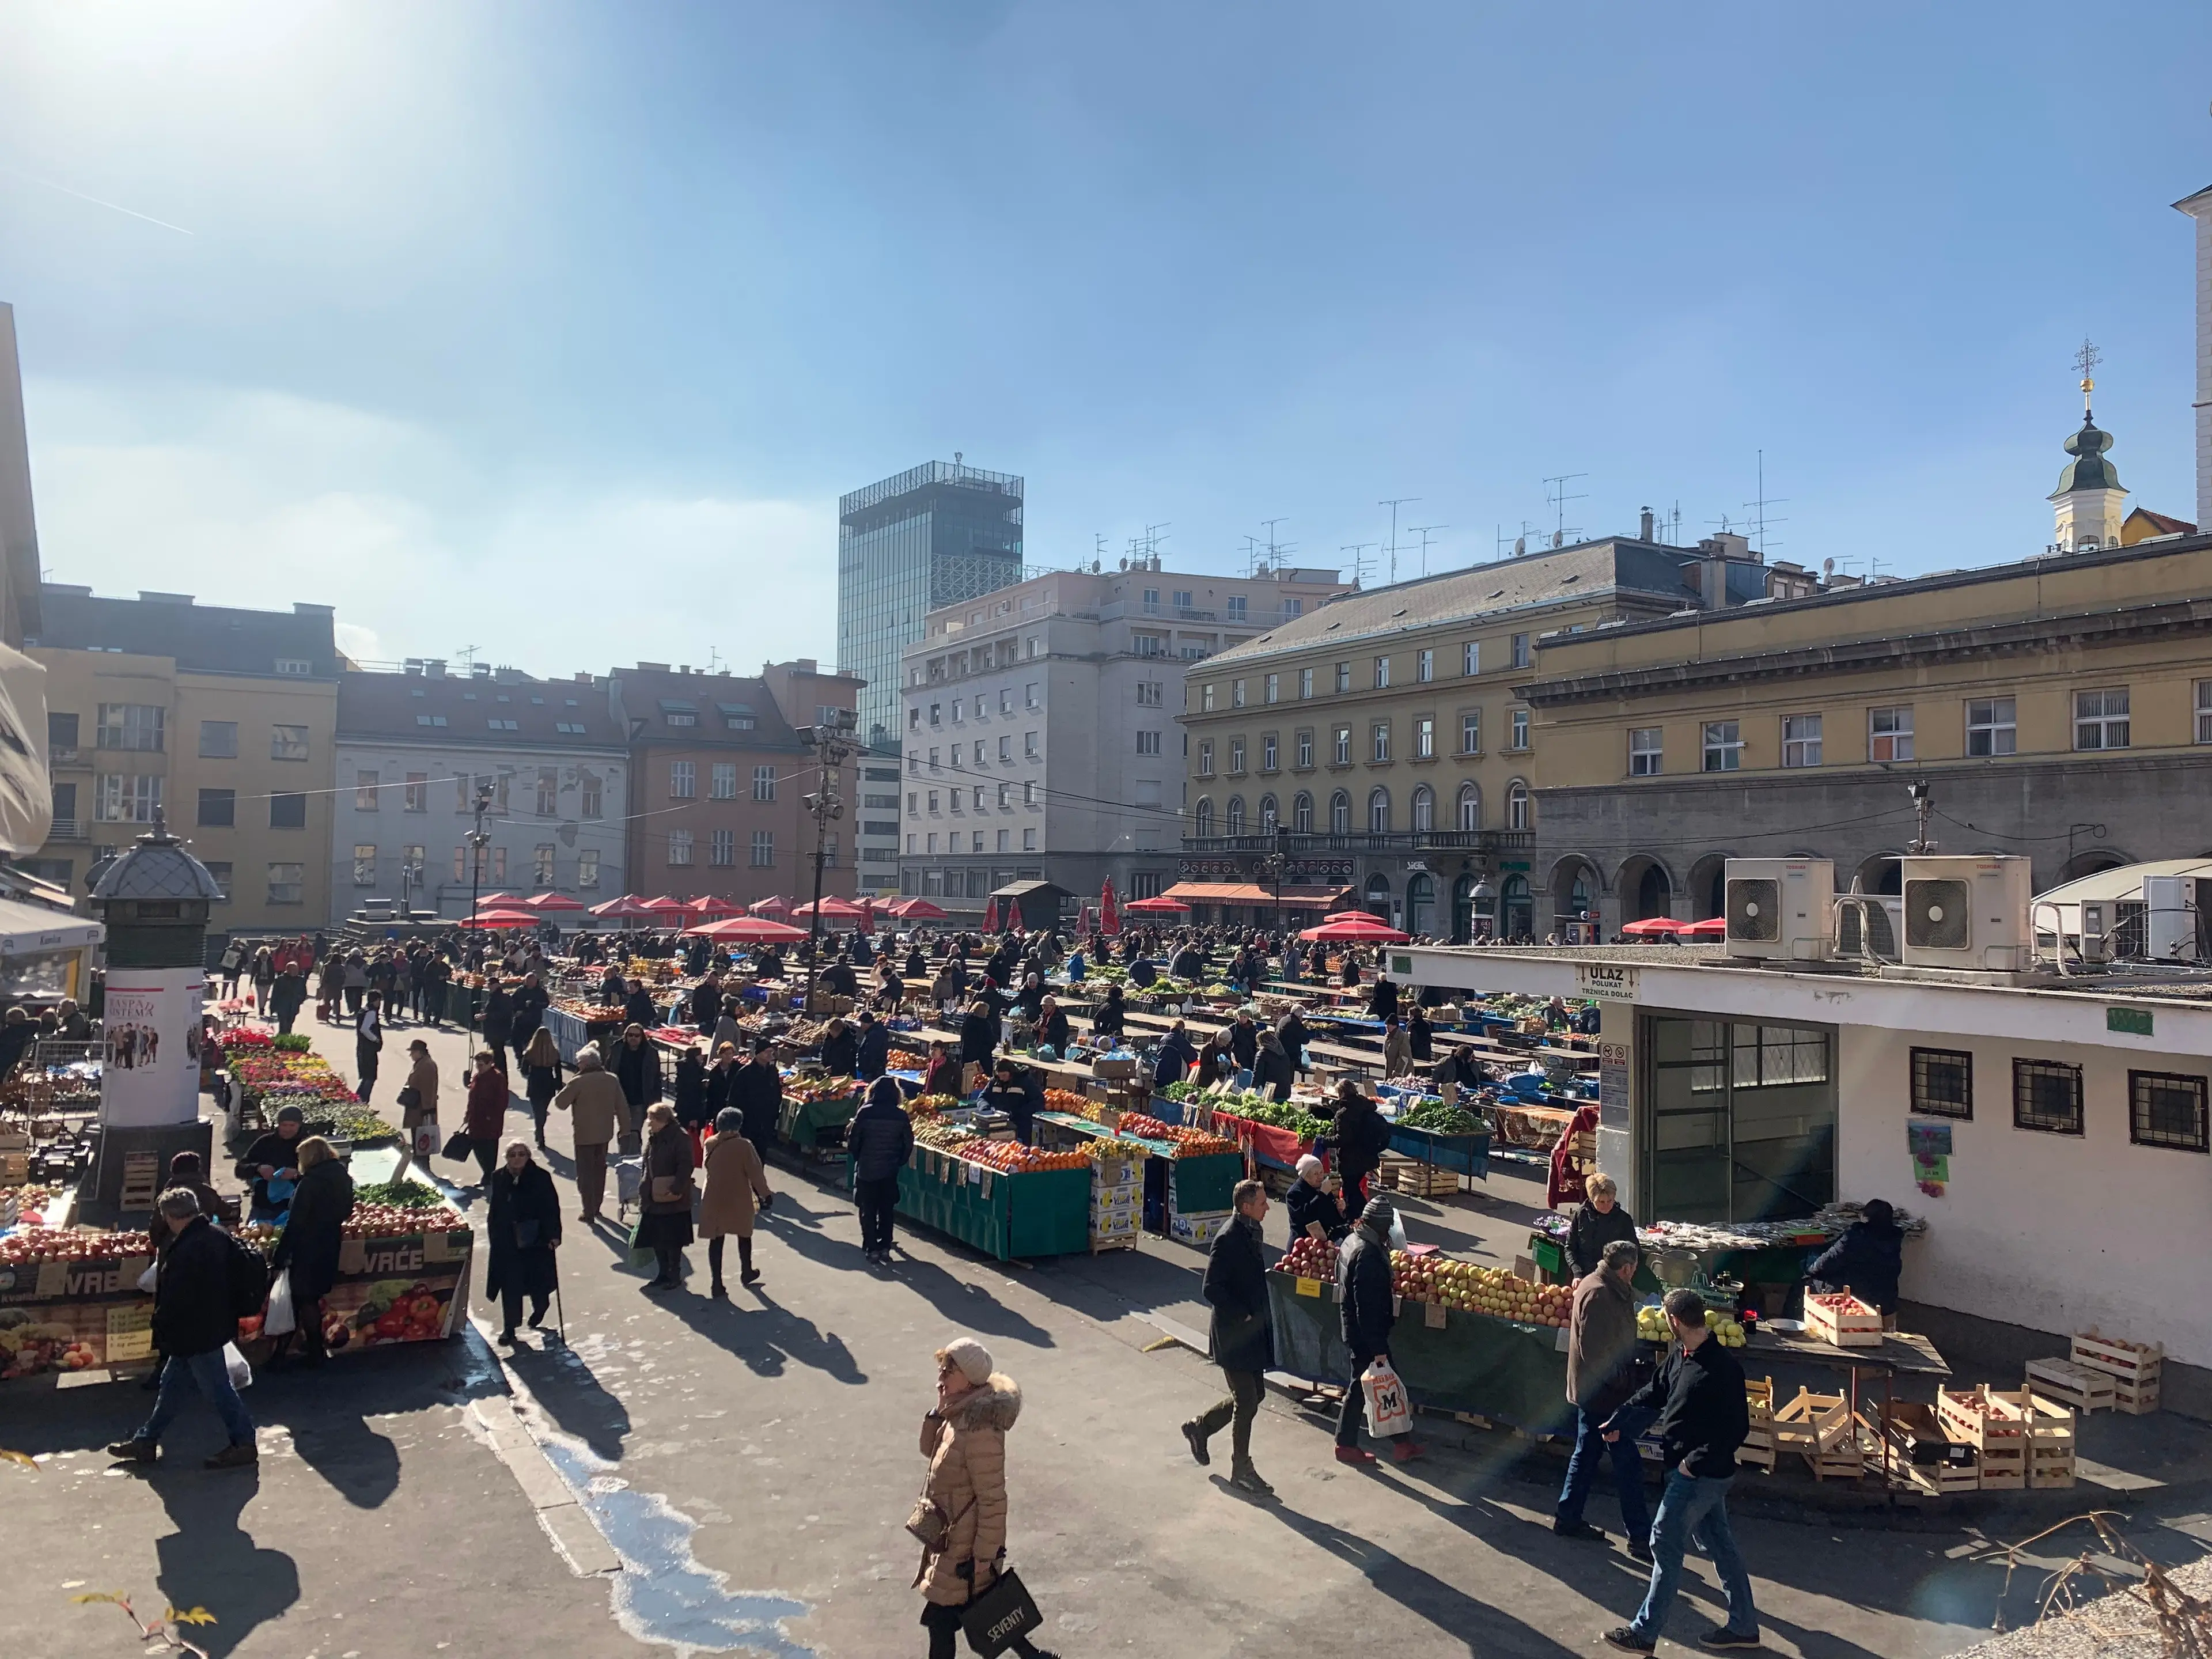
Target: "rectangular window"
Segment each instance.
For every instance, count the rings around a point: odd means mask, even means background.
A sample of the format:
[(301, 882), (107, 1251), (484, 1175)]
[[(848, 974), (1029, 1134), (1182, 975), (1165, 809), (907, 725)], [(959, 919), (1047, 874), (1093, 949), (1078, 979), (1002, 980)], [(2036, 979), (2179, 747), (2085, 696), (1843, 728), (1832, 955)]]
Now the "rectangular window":
[(1140, 681), (1136, 684), (1136, 701), (1139, 706), (1161, 707), (1164, 702), (1164, 683), (1154, 681)]
[(942, 726), (942, 704), (933, 702), (929, 707), (929, 725), (933, 728)]
[(997, 787), (996, 806), (1001, 811), (1011, 810), (1011, 785), (1001, 783)]
[(356, 772), (356, 811), (362, 812), (374, 812), (380, 810), (380, 774), (376, 771), (362, 769)]
[(1340, 662), (1335, 665), (1334, 683), (1336, 691), (1340, 694), (1348, 693), (1351, 688), (1351, 667), (1349, 662)]
[(1899, 762), (1914, 759), (1913, 708), (1909, 705), (1870, 708), (1869, 716), (1869, 759), (1875, 762)]
[(1526, 633), (1517, 633), (1511, 635), (1511, 666), (1516, 669), (1522, 669), (1530, 666), (1530, 635)]
[(1034, 806), (1039, 804), (1038, 786), (1034, 781), (1026, 781), (1022, 784), (1023, 796), (1023, 805), (1027, 806)]
[(1421, 683), (1432, 682), (1435, 677), (1435, 653), (1433, 649), (1423, 649), (1418, 653), (1416, 662), (1416, 680)]
[(1390, 758), (1390, 724), (1386, 721), (1374, 722), (1371, 727), (1371, 760), (1377, 763), (1388, 762)]
[(921, 709), (918, 705), (908, 708), (909, 732), (919, 732), (921, 722)]
[(1211, 776), (1213, 772), (1213, 745), (1212, 740), (1204, 740), (1199, 744), (1198, 775), (1201, 776)]
[(2130, 746), (2130, 690), (2126, 687), (2075, 693), (2075, 748), (2078, 750), (2124, 749)]
[(199, 724), (198, 756), (210, 758), (235, 758), (238, 755), (238, 721), (203, 720)]
[(671, 866), (689, 866), (694, 862), (694, 832), (689, 829), (670, 830), (667, 837), (666, 863)]
[(597, 890), (600, 884), (600, 851), (595, 848), (586, 848), (579, 851), (577, 870), (577, 886), (583, 890)]
[(1823, 716), (1816, 714), (1782, 717), (1782, 763), (1786, 768), (1820, 767), (1822, 758)]
[(273, 793), (269, 799), (269, 824), (271, 829), (305, 829), (307, 796), (302, 793)]
[(1301, 769), (1311, 769), (1314, 764), (1314, 753), (1313, 735), (1310, 731), (1301, 731), (1297, 734), (1296, 742), (1297, 766)]
[(554, 817), (557, 812), (559, 775), (557, 768), (538, 768), (536, 772), (534, 794), (535, 814), (542, 817)]
[(465, 880), (468, 877), (467, 860), (468, 856), (467, 848), (463, 846), (455, 846), (453, 862), (453, 879), (457, 883)]
[(1911, 1077), (1911, 1110), (1913, 1114), (1971, 1121), (1972, 1115), (1972, 1057), (1971, 1053), (1918, 1048), (1910, 1049)]
[(507, 878), (507, 850), (504, 844), (490, 848), (491, 865), (491, 879), (496, 882), (504, 882)]
[(1011, 714), (1012, 708), (1012, 695), (1011, 688), (1003, 688), (999, 694), (999, 711), (1001, 714)]
[(1986, 757), (2013, 755), (2017, 752), (2015, 702), (2013, 697), (1970, 700), (1966, 703), (1967, 755), (1972, 757)]
[(1462, 715), (1462, 743), (1461, 752), (1464, 755), (1480, 754), (1481, 747), (1481, 718), (1480, 711), (1468, 711)]
[(1314, 693), (1314, 669), (1308, 667), (1298, 670), (1298, 696), (1302, 700), (1312, 698)]
[(2082, 1072), (2079, 1066), (2017, 1058), (2014, 1062), (2014, 1119), (2015, 1127), (2077, 1136), (2084, 1133)]
[(274, 659), (274, 672), (278, 675), (308, 676), (313, 672), (311, 660), (278, 658)]
[(1033, 760), (1039, 757), (1039, 733), (1033, 732), (1028, 732), (1024, 734), (1024, 750), (1025, 758)]
[(1468, 641), (1462, 646), (1462, 673), (1466, 676), (1474, 676), (1481, 673), (1480, 659), (1480, 646), (1478, 641)]
[(267, 902), (271, 905), (294, 905), (304, 902), (304, 884), (305, 865), (301, 862), (270, 862), (267, 866)]
[(1270, 673), (1264, 677), (1263, 688), (1263, 696), (1265, 703), (1273, 704), (1279, 701), (1279, 675)]
[(1032, 828), (1025, 828), (1023, 831), (1023, 851), (1036, 851), (1038, 844), (1038, 831)]
[(426, 848), (421, 844), (403, 845), (401, 858), (401, 872), (403, 879), (410, 884), (419, 885), (423, 882), (426, 858)]
[(1663, 727), (1632, 729), (1629, 734), (1629, 774), (1632, 776), (1660, 775), (1663, 769)]
[(1279, 740), (1275, 735), (1269, 734), (1263, 737), (1262, 750), (1262, 770), (1272, 773), (1278, 769), (1279, 757)]
[(714, 763), (711, 769), (711, 798), (716, 799), (736, 799), (738, 795), (738, 769), (736, 763)]
[(1193, 609), (1193, 590), (1176, 590), (1172, 596), (1172, 605), (1178, 612), (1186, 612)]
[(554, 844), (537, 844), (533, 850), (533, 882), (540, 890), (550, 889), (556, 883), (556, 852)]
[(1386, 689), (1391, 684), (1391, 659), (1388, 655), (1375, 657), (1373, 664), (1373, 684), (1375, 689)]
[(995, 843), (996, 850), (1002, 853), (1011, 850), (1011, 830), (1001, 829), (996, 832)]
[(270, 758), (277, 760), (305, 762), (310, 758), (309, 728), (303, 725), (276, 724), (271, 726)]
[(419, 813), (427, 812), (427, 793), (428, 774), (421, 772), (409, 772), (405, 775), (403, 799), (404, 811)]
[(1709, 773), (1730, 771), (1741, 769), (1742, 747), (1738, 721), (1723, 721), (1705, 723), (1703, 729), (1703, 770)]
[(1340, 725), (1334, 732), (1333, 763), (1340, 766), (1351, 764), (1351, 726)]
[(103, 703), (99, 706), (97, 746), (101, 749), (158, 752), (163, 749), (166, 712), (161, 706), (114, 703)]
[(1227, 615), (1230, 621), (1238, 623), (1246, 622), (1248, 616), (1248, 598), (1244, 594), (1231, 595), (1227, 601)]
[(672, 799), (693, 799), (696, 795), (696, 763), (689, 760), (672, 761), (670, 771), (670, 794)]
[(1216, 696), (1216, 687), (1210, 683), (1202, 686), (1200, 691), (1200, 707), (1202, 712), (1212, 712), (1215, 707)]
[(1432, 717), (1423, 716), (1415, 718), (1413, 723), (1413, 758), (1426, 759), (1434, 757), (1434, 720)]
[(1231, 707), (1236, 708), (1243, 708), (1246, 704), (1246, 681), (1241, 678), (1231, 683)]
[(1158, 756), (1161, 752), (1161, 732), (1139, 731), (1135, 735), (1136, 752), (1140, 755)]
[(234, 827), (236, 792), (231, 789), (202, 788), (198, 792), (197, 823), (201, 827)]
[(757, 802), (773, 802), (775, 799), (776, 778), (775, 768), (770, 764), (754, 767), (752, 775), (752, 799)]
[(1032, 682), (1026, 684), (1024, 690), (1024, 708), (1034, 710), (1040, 706), (1039, 695), (1039, 684)]
[(666, 724), (672, 727), (696, 727), (697, 724), (697, 715), (696, 710), (665, 710), (664, 716)]
[(2129, 1072), (2130, 1109), (2130, 1139), (2133, 1144), (2200, 1152), (2212, 1152), (2212, 1125), (2208, 1124), (2207, 1078), (2202, 1076), (2132, 1071)]
[(50, 751), (74, 750), (78, 747), (80, 715), (73, 713), (58, 713), (50, 711), (47, 717)]
[(596, 775), (588, 771), (580, 773), (580, 815), (583, 819), (598, 819), (603, 817), (603, 781)]
[(1002, 763), (1010, 763), (1012, 759), (1012, 736), (1000, 736), (998, 740), (997, 759)]
[(1229, 747), (1229, 773), (1232, 775), (1242, 775), (1245, 769), (1245, 739), (1241, 737), (1231, 738)]
[(1515, 751), (1525, 751), (1530, 747), (1530, 710), (1517, 708), (1510, 710), (1510, 749)]
[[(213, 903), (227, 903), (231, 902), (234, 888), (234, 866), (233, 862), (208, 860), (204, 864), (218, 890)], [(67, 885), (65, 878), (60, 884)]]
[(1141, 604), (1144, 613), (1152, 615), (1159, 614), (1161, 605), (1161, 590), (1147, 586), (1141, 591)]
[(927, 793), (927, 810), (932, 816), (938, 815), (940, 811), (940, 792), (933, 790)]
[(2212, 743), (2212, 679), (2195, 683), (2195, 741), (2199, 744)]
[(735, 862), (736, 831), (729, 829), (717, 829), (710, 832), (710, 862), (716, 866), (733, 866)]

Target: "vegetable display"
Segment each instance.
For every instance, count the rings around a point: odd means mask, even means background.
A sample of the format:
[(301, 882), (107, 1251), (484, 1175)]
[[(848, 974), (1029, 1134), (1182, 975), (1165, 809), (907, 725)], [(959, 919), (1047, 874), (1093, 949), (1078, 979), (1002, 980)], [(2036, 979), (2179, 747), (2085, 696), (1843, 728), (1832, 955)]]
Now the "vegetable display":
[(1395, 1121), (1401, 1126), (1447, 1134), (1468, 1134), (1480, 1133), (1484, 1127), (1483, 1120), (1477, 1115), (1464, 1109), (1438, 1101), (1428, 1101), (1413, 1107)]
[(434, 1189), (411, 1181), (359, 1183), (356, 1188), (356, 1204), (413, 1210), (441, 1207), (444, 1201)]

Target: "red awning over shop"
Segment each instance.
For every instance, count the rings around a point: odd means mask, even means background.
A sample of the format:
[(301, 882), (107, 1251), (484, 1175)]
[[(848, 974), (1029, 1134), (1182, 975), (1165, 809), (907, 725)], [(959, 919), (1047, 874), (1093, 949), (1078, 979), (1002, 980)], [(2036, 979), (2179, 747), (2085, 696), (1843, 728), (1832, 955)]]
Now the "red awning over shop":
[[(1160, 896), (1188, 903), (1211, 903), (1275, 908), (1278, 902), (1273, 888), (1250, 883), (1177, 882)], [(1305, 909), (1326, 912), (1349, 900), (1352, 888), (1288, 884), (1281, 890), (1280, 907), (1286, 909)]]

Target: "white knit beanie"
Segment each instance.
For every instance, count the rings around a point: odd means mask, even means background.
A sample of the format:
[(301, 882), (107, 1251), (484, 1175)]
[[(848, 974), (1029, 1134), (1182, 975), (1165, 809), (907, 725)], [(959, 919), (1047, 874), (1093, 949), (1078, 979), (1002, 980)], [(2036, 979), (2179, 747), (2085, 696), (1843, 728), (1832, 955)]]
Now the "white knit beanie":
[(988, 1350), (974, 1339), (963, 1336), (949, 1342), (944, 1350), (946, 1358), (957, 1367), (971, 1385), (980, 1386), (988, 1381), (994, 1370), (993, 1358)]

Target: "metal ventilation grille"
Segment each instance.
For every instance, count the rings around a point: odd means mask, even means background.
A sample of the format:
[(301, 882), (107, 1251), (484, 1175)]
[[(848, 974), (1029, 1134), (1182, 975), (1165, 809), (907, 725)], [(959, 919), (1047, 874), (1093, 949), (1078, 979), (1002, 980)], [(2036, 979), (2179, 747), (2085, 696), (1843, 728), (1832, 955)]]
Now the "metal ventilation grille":
[(1780, 939), (1781, 910), (1780, 882), (1771, 878), (1741, 878), (1726, 882), (1726, 931), (1729, 939), (1750, 942), (1773, 942)]
[(1905, 883), (1905, 933), (1908, 948), (1960, 951), (1969, 947), (1971, 938), (1969, 910), (1971, 894), (1967, 883), (1947, 879), (1921, 879)]
[(1871, 954), (1880, 960), (1894, 963), (1899, 959), (1897, 943), (1887, 908), (1877, 900), (1863, 906), (1867, 945)]

